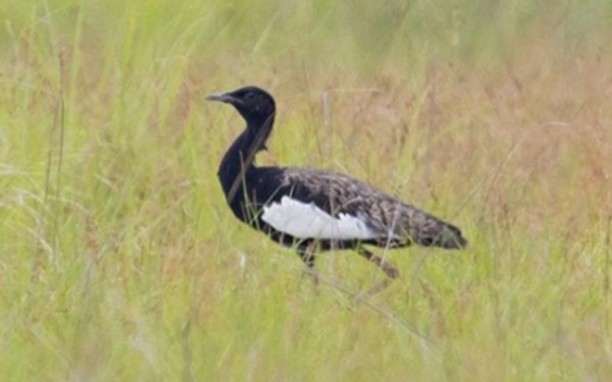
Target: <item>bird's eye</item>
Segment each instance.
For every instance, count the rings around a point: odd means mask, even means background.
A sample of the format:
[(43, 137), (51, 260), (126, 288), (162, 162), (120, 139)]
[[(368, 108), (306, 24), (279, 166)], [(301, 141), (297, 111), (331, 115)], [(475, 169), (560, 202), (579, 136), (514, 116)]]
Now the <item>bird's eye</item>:
[(251, 92), (248, 92), (245, 96), (246, 99), (251, 100), (255, 98), (255, 94)]

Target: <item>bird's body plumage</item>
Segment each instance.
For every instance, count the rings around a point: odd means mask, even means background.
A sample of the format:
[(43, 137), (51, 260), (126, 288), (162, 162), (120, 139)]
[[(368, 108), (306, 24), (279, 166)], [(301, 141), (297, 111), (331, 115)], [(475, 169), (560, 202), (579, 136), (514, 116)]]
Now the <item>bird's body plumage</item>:
[(324, 170), (292, 167), (257, 167), (254, 162), (255, 155), (265, 148), (265, 143), (272, 129), (275, 112), (275, 102), (267, 92), (255, 87), (247, 87), (228, 93), (210, 95), (209, 99), (230, 103), (236, 108), (247, 122), (247, 127), (227, 151), (219, 167), (218, 175), (229, 205), (237, 218), (254, 228), (262, 231), (275, 241), (288, 246), (295, 246), (302, 259), (310, 266), (314, 266), (314, 254), (315, 250), (354, 249), (379, 266), (391, 277), (397, 277), (398, 271), (386, 262), (365, 249), (364, 244), (387, 248), (394, 248), (417, 244), (425, 246), (436, 246), (448, 249), (463, 248), (467, 243), (459, 229), (409, 204), (404, 203), (364, 182), (352, 178), (346, 175)]

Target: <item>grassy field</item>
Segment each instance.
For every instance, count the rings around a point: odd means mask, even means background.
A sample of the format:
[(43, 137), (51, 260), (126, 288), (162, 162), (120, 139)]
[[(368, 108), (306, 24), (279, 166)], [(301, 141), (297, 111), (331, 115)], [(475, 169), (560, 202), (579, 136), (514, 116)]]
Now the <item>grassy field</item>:
[[(612, 3), (604, 1), (541, 0), (329, 1), (266, 0), (257, 2), (147, 0), (143, 1), (3, 0), (0, 4), (0, 372), (1, 381), (604, 381), (612, 376), (612, 44)], [(409, 247), (388, 254), (402, 272), (402, 277), (376, 296), (364, 295), (385, 276), (352, 252), (328, 253), (318, 260), (323, 285), (316, 291), (296, 255), (237, 222), (228, 210), (216, 177), (216, 164), (244, 123), (230, 107), (203, 102), (206, 93), (233, 89), (246, 84), (260, 85), (275, 94), (279, 110), (269, 153), (260, 156), (259, 163), (323, 167), (349, 173), (460, 225), (471, 245), (460, 253)]]

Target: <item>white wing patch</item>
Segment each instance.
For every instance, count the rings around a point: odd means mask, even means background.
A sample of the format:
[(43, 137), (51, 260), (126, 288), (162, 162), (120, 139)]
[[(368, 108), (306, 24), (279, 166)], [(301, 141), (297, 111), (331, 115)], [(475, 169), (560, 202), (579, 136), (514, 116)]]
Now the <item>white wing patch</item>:
[(381, 234), (369, 228), (363, 218), (344, 213), (340, 213), (337, 218), (322, 210), (312, 203), (307, 204), (286, 196), (282, 196), (280, 203), (276, 202), (263, 208), (262, 220), (277, 230), (297, 238), (333, 239), (342, 240), (362, 240), (379, 238)]

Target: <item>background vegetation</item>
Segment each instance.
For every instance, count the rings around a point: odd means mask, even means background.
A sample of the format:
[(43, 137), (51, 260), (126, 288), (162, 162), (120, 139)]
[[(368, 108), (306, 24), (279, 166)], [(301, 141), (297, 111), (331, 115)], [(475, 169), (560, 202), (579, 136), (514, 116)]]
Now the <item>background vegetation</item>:
[[(612, 191), (612, 2), (596, 0), (293, 1), (289, 0), (240, 1), (2, 0), (0, 10), (0, 380), (7, 381), (322, 381), (326, 380), (497, 381), (604, 381), (612, 375), (611, 241)], [(353, 174), (460, 225), (471, 242), (468, 250), (452, 253), (414, 248), (388, 254), (404, 274), (379, 295), (363, 294), (385, 276), (353, 253), (330, 253), (318, 261), (324, 282), (318, 292), (302, 274), (298, 256), (234, 221), (215, 178), (218, 161), (243, 122), (229, 107), (202, 102), (205, 93), (233, 89), (246, 84), (265, 86), (278, 98), (279, 114), (270, 152), (259, 162), (324, 167)]]

